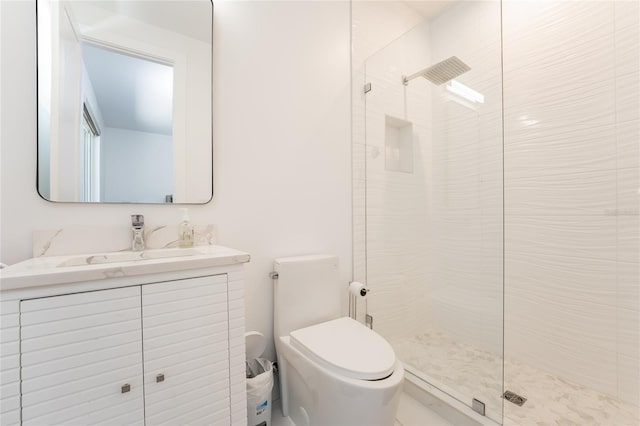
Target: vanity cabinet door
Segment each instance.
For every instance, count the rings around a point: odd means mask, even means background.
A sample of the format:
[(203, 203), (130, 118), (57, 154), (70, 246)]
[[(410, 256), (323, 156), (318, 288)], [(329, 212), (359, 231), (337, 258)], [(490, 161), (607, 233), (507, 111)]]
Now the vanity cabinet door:
[(142, 300), (146, 419), (146, 426), (165, 424), (170, 425), (184, 424), (213, 425), (230, 425), (229, 358), (227, 275), (216, 275), (142, 286)]
[(22, 389), (22, 425), (48, 425), (56, 424), (73, 425), (127, 425), (144, 424), (141, 330), (140, 286), (25, 300), (20, 302)]

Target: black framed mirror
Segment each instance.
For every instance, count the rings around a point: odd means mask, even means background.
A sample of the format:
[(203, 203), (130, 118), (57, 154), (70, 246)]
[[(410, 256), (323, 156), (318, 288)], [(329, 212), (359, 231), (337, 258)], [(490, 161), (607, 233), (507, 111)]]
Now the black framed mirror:
[(213, 4), (211, 0), (135, 1), (37, 0), (38, 112), (38, 193), (47, 200), (57, 202), (122, 203), (207, 203), (212, 197), (212, 32)]

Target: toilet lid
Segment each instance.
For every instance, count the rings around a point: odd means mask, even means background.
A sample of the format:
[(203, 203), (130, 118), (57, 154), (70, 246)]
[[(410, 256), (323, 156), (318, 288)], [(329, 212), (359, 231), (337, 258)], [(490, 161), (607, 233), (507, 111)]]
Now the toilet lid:
[(350, 378), (366, 380), (377, 380), (387, 377), (393, 372), (396, 361), (395, 354), (390, 344), (378, 334), (356, 321), (348, 317), (344, 317), (293, 331), (290, 335), (291, 344), (306, 355), (334, 371)]
[(245, 332), (245, 352), (246, 360), (254, 359), (259, 357), (263, 354), (266, 347), (267, 341), (263, 334), (259, 332), (255, 331)]

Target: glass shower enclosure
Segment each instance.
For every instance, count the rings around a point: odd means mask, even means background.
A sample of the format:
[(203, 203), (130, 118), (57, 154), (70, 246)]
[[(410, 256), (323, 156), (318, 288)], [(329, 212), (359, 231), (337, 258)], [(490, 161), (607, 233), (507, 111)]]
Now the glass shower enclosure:
[(372, 326), (391, 343), (414, 384), (455, 399), (500, 424), (640, 425), (640, 1), (502, 0), (453, 0), (449, 1), (352, 1), (354, 278), (369, 285), (368, 299), (358, 303), (358, 319)]
[(502, 419), (503, 352), (503, 156), (501, 36), (501, 6), (499, 1), (460, 2), (437, 11), (387, 45), (368, 56), (354, 70), (354, 148), (355, 278), (366, 281), (371, 291), (364, 310), (373, 319), (374, 329), (389, 340), (408, 372), (501, 423)]

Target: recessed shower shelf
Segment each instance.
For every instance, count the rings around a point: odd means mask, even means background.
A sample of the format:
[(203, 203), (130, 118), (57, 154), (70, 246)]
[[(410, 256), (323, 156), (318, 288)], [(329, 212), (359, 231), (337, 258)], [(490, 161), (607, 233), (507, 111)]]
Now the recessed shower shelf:
[(413, 123), (390, 116), (385, 115), (385, 170), (409, 173), (413, 173)]

